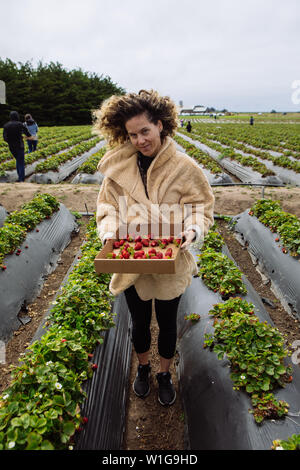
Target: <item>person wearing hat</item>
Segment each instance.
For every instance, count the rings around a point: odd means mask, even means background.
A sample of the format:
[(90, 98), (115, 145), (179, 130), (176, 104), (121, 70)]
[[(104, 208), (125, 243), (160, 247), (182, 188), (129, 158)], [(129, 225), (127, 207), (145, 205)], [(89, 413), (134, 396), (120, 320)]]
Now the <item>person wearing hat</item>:
[(18, 112), (12, 111), (10, 114), (10, 120), (4, 125), (3, 130), (3, 138), (8, 144), (10, 150), (12, 154), (16, 160), (16, 166), (18, 177), (18, 182), (24, 182), (25, 178), (25, 170), (24, 149), (23, 134), (25, 134), (25, 138), (33, 140), (32, 136), (26, 127), (20, 120)]

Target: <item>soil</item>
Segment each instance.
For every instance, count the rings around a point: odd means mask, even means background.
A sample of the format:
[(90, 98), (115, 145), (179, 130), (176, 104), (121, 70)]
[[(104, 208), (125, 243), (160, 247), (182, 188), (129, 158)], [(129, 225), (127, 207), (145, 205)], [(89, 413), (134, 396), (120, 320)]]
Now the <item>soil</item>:
[[(184, 416), (176, 372), (176, 357), (171, 369), (172, 377), (177, 394), (176, 404), (168, 408), (162, 407), (157, 401), (157, 384), (155, 376), (159, 366), (159, 358), (157, 352), (157, 328), (155, 316), (153, 311), (151, 328), (152, 336), (151, 364), (152, 368), (151, 394), (145, 399), (137, 398), (131, 388), (136, 374), (137, 364), (135, 353), (132, 354), (132, 359), (127, 407), (127, 425), (124, 435), (123, 450), (183, 450), (187, 448), (184, 438)], [(35, 302), (28, 306), (31, 321), (17, 330), (6, 346), (6, 363), (0, 366), (0, 394), (10, 383), (10, 365), (17, 364), (21, 353), (27, 348), (50, 305), (84, 239), (86, 225), (90, 217), (84, 216), (80, 230), (62, 254), (56, 270), (50, 275)], [(80, 212), (95, 212), (99, 187), (95, 185), (76, 185), (65, 183), (54, 185), (42, 185), (26, 183), (0, 183), (0, 202), (8, 212), (16, 210), (38, 193), (48, 193), (53, 195), (68, 208)], [(217, 225), (232, 255), (239, 267), (245, 274), (260, 296), (266, 298), (272, 303), (272, 307), (267, 304), (265, 306), (276, 327), (286, 336), (289, 343), (300, 339), (300, 324), (286, 312), (268, 285), (263, 283), (260, 275), (255, 268), (247, 251), (239, 244), (234, 235), (228, 228), (225, 221), (220, 220)], [(234, 215), (244, 211), (263, 195), (261, 187), (237, 186), (235, 187), (214, 187), (216, 214)], [(264, 197), (280, 201), (284, 210), (300, 217), (300, 188), (265, 188)]]

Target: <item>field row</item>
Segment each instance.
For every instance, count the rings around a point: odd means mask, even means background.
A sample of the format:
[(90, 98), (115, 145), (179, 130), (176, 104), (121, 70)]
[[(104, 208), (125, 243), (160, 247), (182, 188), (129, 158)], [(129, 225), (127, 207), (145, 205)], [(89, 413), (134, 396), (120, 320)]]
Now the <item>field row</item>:
[[(290, 410), (294, 413), (300, 386), (299, 368), (291, 363), (285, 339), (273, 325), (260, 299), (232, 258), (216, 225), (206, 235), (203, 246), (194, 245), (192, 251), (198, 266), (198, 275), (183, 297), (179, 310), (179, 373), (189, 440), (192, 449), (248, 448), (255, 449), (271, 448), (272, 440), (287, 439), (297, 432), (299, 418), (288, 419)], [(64, 286), (52, 306), (47, 319), (47, 328), (22, 359), (22, 364), (14, 369), (12, 384), (0, 396), (0, 449), (66, 449), (73, 445), (84, 449), (86, 436), (96, 436), (110, 448), (116, 436), (121, 440), (124, 423), (124, 395), (130, 366), (120, 363), (130, 345), (130, 331), (126, 322), (123, 331), (119, 322), (129, 317), (121, 298), (115, 300), (108, 291), (110, 275), (95, 275), (93, 261), (101, 246), (93, 217), (89, 225), (86, 240)], [(12, 289), (13, 283), (24, 271), (32, 273), (25, 282), (39, 282), (39, 270), (55, 264), (52, 257), (57, 256), (67, 243), (65, 235), (61, 238), (61, 228), (70, 236), (76, 227), (75, 217), (51, 195), (40, 194), (20, 209), (3, 217), (0, 229), (0, 279), (4, 289), (0, 294), (1, 312), (6, 312), (1, 321), (1, 338), (6, 340), (13, 334), (19, 310), (29, 289)], [(228, 220), (233, 230), (248, 234), (247, 249), (260, 238), (262, 246), (260, 256), (266, 265), (271, 258), (274, 263), (268, 274), (297, 313), (300, 304), (299, 287), (300, 222), (298, 218), (284, 212), (278, 203), (268, 200), (258, 200), (248, 211)], [(286, 285), (275, 277), (286, 264)], [(110, 368), (108, 351), (115, 351), (116, 369)], [(105, 411), (115, 408), (118, 399), (118, 418), (111, 421), (111, 414)], [(92, 411), (101, 401), (102, 419), (97, 419)], [(102, 377), (106, 370), (116, 370), (116, 374)], [(264, 240), (274, 256), (267, 255)], [(48, 240), (49, 248), (41, 244), (41, 240)], [(113, 383), (115, 394), (108, 393)], [(249, 402), (251, 419), (244, 419), (249, 413)], [(228, 421), (228, 406), (232, 417)], [(99, 347), (102, 352), (100, 361), (98, 354)], [(94, 383), (94, 388), (89, 388), (88, 383)], [(257, 225), (251, 233), (252, 223)], [(238, 429), (232, 426), (239, 421)], [(249, 228), (245, 233), (243, 223)], [(276, 422), (281, 419), (280, 429)]]

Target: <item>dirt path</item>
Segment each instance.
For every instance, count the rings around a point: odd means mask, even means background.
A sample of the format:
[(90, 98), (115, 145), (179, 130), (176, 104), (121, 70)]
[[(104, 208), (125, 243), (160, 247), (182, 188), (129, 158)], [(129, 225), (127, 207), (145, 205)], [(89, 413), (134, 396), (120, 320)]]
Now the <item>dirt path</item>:
[[(9, 212), (18, 208), (24, 203), (28, 201), (37, 193), (42, 193), (46, 192), (56, 197), (70, 209), (80, 211), (86, 211), (86, 206), (90, 212), (95, 211), (99, 187), (96, 185), (90, 185), (80, 184), (76, 185), (63, 183), (55, 185), (43, 185), (28, 183), (0, 183), (0, 202)], [(238, 186), (230, 187), (214, 187), (213, 190), (216, 199), (215, 206), (215, 213), (219, 213), (229, 215), (237, 214), (248, 208), (257, 199), (262, 198), (262, 191), (261, 187)], [(300, 188), (266, 188), (264, 191), (264, 197), (279, 200), (282, 204), (283, 209), (300, 217)]]
[[(123, 450), (130, 450), (142, 449), (147, 450), (185, 450), (184, 433), (184, 416), (176, 374), (176, 357), (171, 371), (177, 394), (177, 400), (171, 408), (163, 408), (157, 401), (157, 385), (155, 377), (159, 364), (159, 360), (157, 352), (157, 327), (154, 313), (152, 319), (152, 349), (151, 355), (152, 375), (151, 394), (145, 399), (140, 399), (132, 392), (132, 384), (136, 373), (137, 361), (133, 352), (130, 377), (130, 387), (127, 406), (127, 424), (124, 437)], [(31, 322), (23, 326), (16, 332), (7, 348), (7, 363), (0, 366), (0, 392), (9, 384), (10, 376), (9, 364), (18, 364), (18, 358), (28, 345), (44, 314), (48, 309), (69, 267), (77, 253), (84, 238), (85, 226), (89, 218), (85, 217), (79, 234), (72, 241), (63, 253), (58, 266), (54, 273), (49, 276), (41, 293), (34, 303), (29, 306), (29, 313), (32, 318)], [(81, 212), (95, 212), (96, 204), (99, 188), (95, 185), (74, 185), (70, 184), (48, 185), (42, 185), (27, 183), (4, 184), (0, 183), (0, 202), (8, 212), (16, 210), (38, 193), (48, 193), (53, 195), (69, 209)], [(268, 286), (263, 284), (259, 275), (253, 266), (247, 251), (243, 249), (227, 229), (224, 222), (220, 222), (220, 230), (232, 255), (238, 263), (240, 269), (244, 272), (259, 294), (267, 298), (273, 302), (276, 308), (266, 307), (275, 324), (281, 332), (287, 334), (290, 342), (300, 338), (300, 332), (299, 323), (290, 317), (281, 306)], [(238, 187), (217, 187), (213, 188), (216, 199), (215, 208), (215, 214), (235, 215), (250, 207), (254, 201), (262, 197), (262, 188)], [(300, 217), (300, 188), (267, 188), (264, 192), (264, 197), (279, 200), (282, 204), (283, 209)]]

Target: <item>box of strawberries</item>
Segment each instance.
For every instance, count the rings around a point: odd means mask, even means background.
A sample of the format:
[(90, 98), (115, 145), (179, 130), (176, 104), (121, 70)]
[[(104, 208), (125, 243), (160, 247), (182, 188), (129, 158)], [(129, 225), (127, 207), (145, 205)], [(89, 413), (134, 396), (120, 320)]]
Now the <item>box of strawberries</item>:
[(163, 237), (158, 237), (153, 235), (132, 235), (128, 234), (122, 238), (108, 240), (96, 257), (94, 261), (95, 269), (97, 273), (149, 273), (172, 274), (176, 272), (176, 267), (182, 239), (173, 236)]

